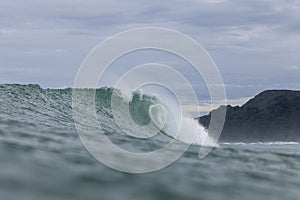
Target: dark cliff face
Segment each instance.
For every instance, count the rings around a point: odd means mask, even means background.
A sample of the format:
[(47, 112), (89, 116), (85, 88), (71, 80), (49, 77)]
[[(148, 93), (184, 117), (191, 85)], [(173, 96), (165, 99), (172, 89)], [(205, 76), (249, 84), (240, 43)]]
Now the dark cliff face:
[[(219, 142), (262, 142), (285, 141), (291, 141), (300, 142), (300, 91), (278, 90), (270, 90), (260, 93), (241, 107), (237, 106), (235, 107), (227, 106), (227, 113), (223, 131), (219, 139)], [(200, 124), (207, 128), (209, 125), (211, 113), (210, 114), (199, 118)], [(218, 112), (219, 108), (211, 112)]]

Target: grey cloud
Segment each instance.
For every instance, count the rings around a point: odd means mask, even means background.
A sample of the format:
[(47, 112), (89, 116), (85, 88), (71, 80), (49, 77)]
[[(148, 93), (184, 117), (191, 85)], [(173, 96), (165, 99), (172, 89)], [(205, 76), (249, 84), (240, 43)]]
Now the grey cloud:
[(16, 76), (17, 72), (2, 71), (2, 80), (11, 80), (17, 82), (38, 82), (45, 86), (72, 85), (73, 77), (82, 61), (89, 51), (97, 44), (109, 36), (129, 28), (148, 26), (161, 26), (178, 30), (187, 34), (199, 41), (209, 52), (219, 67), (227, 85), (256, 85), (252, 87), (228, 87), (228, 93), (233, 96), (240, 95), (248, 96), (265, 88), (283, 86), (296, 88), (300, 83), (295, 78), (300, 75), (298, 70), (287, 70), (283, 73), (282, 66), (299, 66), (300, 59), (299, 55), (300, 49), (300, 23), (299, 18), (300, 2), (296, 0), (286, 1), (282, 0), (274, 1), (251, 0), (253, 1), (231, 0), (226, 1), (192, 0), (182, 1), (178, 0), (130, 1), (101, 1), (93, 0), (87, 1), (81, 0), (73, 1), (69, 0), (37, 1), (32, 0), (24, 1), (14, 1), (2, 0), (0, 4), (0, 68), (4, 69), (10, 66), (16, 69), (20, 66), (36, 69), (42, 73), (38, 75), (26, 76)]

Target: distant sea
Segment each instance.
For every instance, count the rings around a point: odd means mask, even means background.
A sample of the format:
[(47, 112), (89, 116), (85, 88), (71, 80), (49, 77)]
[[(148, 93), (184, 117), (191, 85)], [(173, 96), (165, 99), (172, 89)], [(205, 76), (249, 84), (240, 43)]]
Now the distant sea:
[[(81, 143), (75, 128), (72, 114), (71, 89), (43, 89), (36, 85), (0, 85), (0, 199), (45, 200), (63, 200), (68, 199), (79, 200), (120, 199), (125, 200), (182, 199), (247, 200), (260, 199), (285, 200), (300, 199), (300, 143), (255, 143), (251, 144), (237, 143), (220, 144), (212, 150), (210, 154), (203, 159), (198, 159), (199, 146), (193, 144), (183, 156), (171, 165), (159, 171), (143, 174), (133, 174), (120, 172), (107, 167), (92, 157)], [(96, 99), (96, 105), (97, 114), (107, 134), (114, 142), (129, 148), (140, 148), (140, 150), (150, 150), (166, 143), (169, 137), (162, 136), (149, 141), (139, 140), (134, 140), (119, 131), (112, 120), (108, 103), (111, 92), (109, 88), (97, 90)], [(133, 118), (140, 124), (148, 124), (149, 118), (146, 112), (153, 102), (158, 101), (154, 97), (138, 96), (136, 102), (131, 102)]]

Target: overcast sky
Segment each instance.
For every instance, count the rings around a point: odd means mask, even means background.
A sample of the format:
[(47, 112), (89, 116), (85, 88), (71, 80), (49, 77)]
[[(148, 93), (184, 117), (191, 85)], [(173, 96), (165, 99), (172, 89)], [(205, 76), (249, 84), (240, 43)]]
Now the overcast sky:
[(140, 0), (128, 1), (102, 0), (53, 0), (49, 1), (27, 0), (1, 0), (0, 5), (0, 83), (36, 83), (44, 87), (61, 87), (72, 86), (77, 71), (83, 60), (91, 49), (105, 39), (113, 34), (133, 28), (149, 26), (156, 26), (174, 29), (190, 36), (204, 46), (219, 68), (225, 83), (228, 97), (234, 99), (252, 96), (263, 90), (279, 88), (294, 89), (300, 89), (300, 1), (294, 1), (278, 0), (274, 1), (252, 0), (246, 1), (228, 0), (154, 0), (150, 1)]

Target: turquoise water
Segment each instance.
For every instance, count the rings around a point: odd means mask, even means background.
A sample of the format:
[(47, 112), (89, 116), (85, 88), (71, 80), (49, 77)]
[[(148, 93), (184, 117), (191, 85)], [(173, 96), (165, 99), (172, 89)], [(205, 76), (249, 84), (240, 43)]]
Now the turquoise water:
[[(61, 90), (43, 89), (36, 85), (0, 85), (0, 92), (0, 193), (1, 199), (21, 199), (25, 200), (46, 199), (144, 199), (246, 199), (299, 199), (300, 193), (300, 145), (292, 143), (288, 144), (222, 144), (216, 148), (205, 158), (201, 160), (198, 158), (199, 146), (193, 146), (178, 160), (171, 165), (159, 171), (145, 174), (129, 174), (110, 169), (93, 158), (82, 145), (76, 132), (72, 118), (71, 101), (71, 89)], [(119, 132), (110, 118), (109, 110), (105, 102), (108, 97), (109, 92), (101, 90), (97, 97), (100, 102), (98, 106), (98, 114), (103, 123), (106, 132), (112, 140), (129, 148), (135, 147), (148, 150), (164, 144), (168, 138), (160, 137), (149, 141), (135, 140)], [(149, 101), (145, 103), (139, 102), (139, 111), (145, 119), (138, 118), (140, 123), (144, 123), (147, 118), (141, 110), (147, 110)]]

